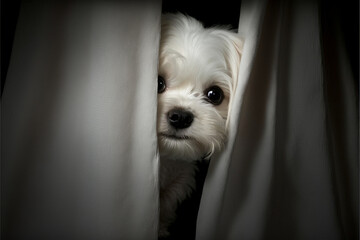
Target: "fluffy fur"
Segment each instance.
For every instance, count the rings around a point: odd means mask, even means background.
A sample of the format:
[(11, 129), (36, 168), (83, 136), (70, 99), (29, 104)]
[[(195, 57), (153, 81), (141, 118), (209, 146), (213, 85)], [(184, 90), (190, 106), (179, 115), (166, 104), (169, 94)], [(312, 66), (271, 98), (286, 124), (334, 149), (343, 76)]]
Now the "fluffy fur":
[[(227, 132), (227, 119), (229, 108), (229, 103), (235, 87), (241, 55), (242, 43), (238, 35), (226, 29), (216, 27), (205, 29), (200, 22), (191, 17), (180, 14), (164, 14), (162, 20), (162, 26), (159, 62), (159, 75), (165, 80), (166, 88), (158, 94), (158, 122), (157, 126), (160, 157), (160, 208), (159, 237), (165, 237), (169, 234), (168, 227), (176, 218), (176, 211), (178, 204), (191, 194), (196, 184), (194, 176), (196, 171), (195, 162), (204, 159), (208, 159), (216, 152), (222, 149), (226, 141)], [(190, 126), (183, 128), (177, 128), (171, 125), (169, 119), (169, 112), (174, 109), (193, 113), (193, 120)], [(213, 86), (219, 86), (223, 92), (223, 100), (220, 105), (214, 104), (208, 99), (206, 90)]]

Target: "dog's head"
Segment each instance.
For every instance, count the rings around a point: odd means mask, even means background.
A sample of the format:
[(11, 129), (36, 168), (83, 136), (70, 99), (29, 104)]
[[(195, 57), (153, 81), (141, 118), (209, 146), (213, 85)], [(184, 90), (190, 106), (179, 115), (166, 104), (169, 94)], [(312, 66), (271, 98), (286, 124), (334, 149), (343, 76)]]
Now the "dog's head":
[(201, 23), (193, 18), (179, 14), (167, 14), (163, 16), (160, 49), (158, 87), (158, 121), (157, 125), (159, 148), (161, 157), (192, 161), (210, 157), (216, 151), (221, 149), (226, 140), (228, 106), (235, 87), (241, 55), (242, 42), (236, 34), (228, 30), (217, 28), (204, 28)]

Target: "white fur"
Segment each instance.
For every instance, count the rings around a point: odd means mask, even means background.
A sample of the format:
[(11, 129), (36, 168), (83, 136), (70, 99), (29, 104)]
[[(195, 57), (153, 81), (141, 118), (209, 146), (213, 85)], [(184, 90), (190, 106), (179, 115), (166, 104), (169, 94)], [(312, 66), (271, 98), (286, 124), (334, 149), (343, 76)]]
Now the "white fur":
[[(158, 122), (157, 126), (160, 157), (160, 218), (159, 237), (166, 237), (168, 233), (167, 227), (177, 218), (175, 212), (179, 203), (191, 194), (196, 184), (194, 177), (196, 171), (195, 162), (204, 158), (208, 159), (217, 151), (221, 150), (226, 141), (227, 132), (227, 119), (230, 99), (235, 88), (241, 55), (242, 43), (238, 35), (226, 29), (216, 28), (204, 28), (201, 23), (193, 18), (180, 14), (163, 14), (160, 49), (159, 74), (166, 80), (166, 90), (158, 95)], [(175, 108), (182, 108), (193, 113), (194, 119), (190, 127), (182, 129), (175, 129), (168, 122), (168, 112)], [(219, 87), (224, 91), (224, 101), (219, 105), (214, 105), (205, 100), (204, 90), (215, 85)], [(170, 135), (184, 138), (176, 139), (166, 137)]]

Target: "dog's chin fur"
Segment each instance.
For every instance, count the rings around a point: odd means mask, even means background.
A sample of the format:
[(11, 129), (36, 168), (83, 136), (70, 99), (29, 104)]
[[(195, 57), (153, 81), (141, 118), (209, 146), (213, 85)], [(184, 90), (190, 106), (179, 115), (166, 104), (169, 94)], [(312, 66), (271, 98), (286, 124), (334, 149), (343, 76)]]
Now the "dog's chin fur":
[[(164, 14), (162, 21), (162, 26), (159, 62), (159, 75), (165, 79), (166, 85), (165, 91), (158, 94), (158, 118), (157, 125), (160, 160), (160, 223), (159, 236), (164, 237), (168, 235), (167, 229), (176, 216), (175, 212), (177, 205), (183, 201), (192, 191), (195, 187), (195, 181), (194, 177), (196, 170), (195, 161), (209, 158), (216, 152), (220, 151), (226, 142), (229, 106), (235, 85), (241, 56), (242, 42), (236, 34), (228, 30), (219, 28), (203, 28), (202, 24), (193, 18), (180, 14)], [(193, 114), (194, 118), (190, 126), (186, 128), (176, 129), (169, 124), (168, 112), (176, 108), (183, 109)], [(221, 88), (224, 94), (224, 99), (221, 104), (215, 105), (207, 101), (204, 91), (213, 85)]]

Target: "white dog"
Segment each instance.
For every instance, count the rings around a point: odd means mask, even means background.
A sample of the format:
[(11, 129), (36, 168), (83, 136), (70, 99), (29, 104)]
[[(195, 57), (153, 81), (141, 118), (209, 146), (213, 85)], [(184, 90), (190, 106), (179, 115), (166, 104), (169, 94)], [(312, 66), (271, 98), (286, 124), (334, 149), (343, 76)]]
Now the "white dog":
[(158, 85), (158, 121), (157, 126), (160, 157), (160, 207), (159, 238), (169, 236), (168, 227), (175, 220), (177, 206), (192, 193), (195, 187), (196, 160), (209, 159), (216, 151), (221, 150), (226, 141), (228, 108), (230, 100), (236, 83), (242, 48), (242, 42), (237, 34), (226, 29), (216, 28), (204, 28), (201, 23), (191, 17), (180, 14), (164, 14), (162, 20)]

